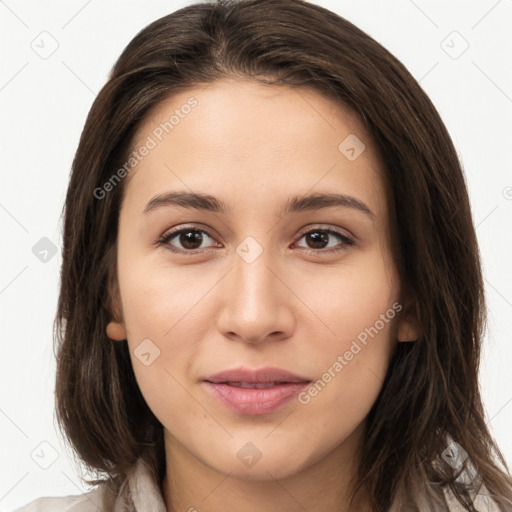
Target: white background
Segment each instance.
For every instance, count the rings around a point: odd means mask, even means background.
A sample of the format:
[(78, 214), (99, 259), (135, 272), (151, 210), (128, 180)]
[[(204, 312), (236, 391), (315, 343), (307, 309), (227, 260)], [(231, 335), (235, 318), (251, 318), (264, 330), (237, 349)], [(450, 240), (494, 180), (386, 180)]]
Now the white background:
[[(88, 110), (114, 62), (128, 42), (148, 23), (192, 2), (186, 1), (118, 1), (107, 0), (26, 1), (0, 0), (2, 72), (0, 76), (1, 134), (1, 160), (0, 219), (2, 236), (0, 274), (1, 333), (2, 337), (0, 426), (1, 432), (0, 507), (7, 512), (39, 496), (76, 494), (86, 490), (77, 477), (77, 470), (55, 428), (53, 397), (55, 370), (52, 341), (52, 324), (56, 308), (60, 263), (60, 218), (72, 159)], [(328, 0), (315, 2), (340, 14), (370, 34), (399, 58), (419, 81), (436, 106), (452, 136), (465, 169), (484, 263), (490, 320), (482, 361), (481, 384), (488, 419), (493, 433), (508, 463), (512, 464), (512, 381), (510, 365), (512, 358), (512, 280), (511, 265), (512, 178), (510, 152), (512, 144), (512, 0), (452, 1), (403, 0), (357, 1)], [(57, 254), (44, 264), (32, 253), (32, 247), (44, 236), (59, 248)], [(56, 51), (44, 60), (31, 47), (49, 48), (58, 44)], [(53, 455), (58, 459), (46, 470), (39, 466), (51, 463)]]

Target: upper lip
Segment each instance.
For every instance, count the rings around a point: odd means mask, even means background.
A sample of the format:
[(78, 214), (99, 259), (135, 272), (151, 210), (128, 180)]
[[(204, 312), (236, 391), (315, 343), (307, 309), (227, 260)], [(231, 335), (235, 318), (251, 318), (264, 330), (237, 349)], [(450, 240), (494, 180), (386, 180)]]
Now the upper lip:
[(234, 369), (226, 370), (209, 376), (203, 380), (214, 383), (233, 382), (267, 383), (270, 382), (310, 382), (310, 380), (304, 377), (292, 373), (286, 370), (275, 367), (266, 367), (258, 369), (249, 369), (241, 367)]

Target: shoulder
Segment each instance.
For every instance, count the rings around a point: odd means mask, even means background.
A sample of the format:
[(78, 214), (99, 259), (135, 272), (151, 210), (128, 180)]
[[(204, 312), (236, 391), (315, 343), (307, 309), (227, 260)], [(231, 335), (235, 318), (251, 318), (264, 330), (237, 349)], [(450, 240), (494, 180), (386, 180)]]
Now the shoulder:
[[(474, 498), (473, 503), (475, 509), (484, 512), (499, 512), (501, 510), (495, 500), (492, 499), (488, 494), (487, 489), (483, 483), (478, 493)], [(460, 504), (451, 491), (445, 487), (444, 492), (446, 501), (450, 512), (466, 512), (466, 509)]]
[(99, 512), (102, 510), (101, 505), (101, 492), (98, 487), (88, 492), (77, 495), (72, 495), (61, 497), (43, 497), (35, 499), (22, 507), (15, 510), (14, 512)]
[(115, 490), (110, 488), (106, 481), (99, 484), (91, 490), (83, 494), (60, 497), (44, 497), (34, 500), (13, 512), (103, 512), (107, 511), (124, 512), (132, 511), (145, 512), (166, 512), (166, 507), (158, 484), (150, 468), (143, 460), (139, 459), (120, 486)]

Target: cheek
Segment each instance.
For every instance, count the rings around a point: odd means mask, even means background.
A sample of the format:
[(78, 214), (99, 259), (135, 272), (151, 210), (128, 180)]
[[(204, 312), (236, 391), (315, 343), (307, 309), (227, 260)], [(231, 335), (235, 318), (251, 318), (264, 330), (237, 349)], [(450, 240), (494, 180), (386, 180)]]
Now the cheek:
[[(366, 416), (377, 397), (384, 381), (391, 354), (396, 342), (396, 317), (402, 306), (397, 302), (398, 297), (394, 277), (387, 269), (385, 262), (376, 258), (371, 264), (340, 269), (327, 279), (320, 280), (322, 287), (303, 289), (301, 293), (308, 297), (308, 304), (322, 322), (316, 322), (317, 328), (323, 324), (323, 337), (312, 331), (316, 341), (311, 350), (311, 364), (317, 371), (317, 379), (298, 399), (318, 415), (323, 416), (326, 426), (336, 422), (336, 428), (344, 427), (352, 428)], [(332, 408), (343, 413), (332, 415)]]
[(183, 376), (188, 374), (190, 363), (196, 358), (199, 348), (199, 341), (205, 337), (205, 330), (210, 324), (204, 321), (203, 299), (216, 280), (205, 272), (205, 278), (197, 279), (197, 272), (192, 266), (175, 269), (144, 265), (122, 257), (119, 262), (119, 280), (123, 314), (128, 336), (128, 344), (135, 376), (142, 393), (149, 407), (158, 418), (162, 418), (171, 410), (190, 416), (190, 398), (180, 384), (185, 384)]
[[(322, 269), (315, 273), (311, 279), (304, 279), (304, 273), (298, 272), (294, 279), (294, 291), (310, 309), (309, 317), (316, 316), (316, 327), (322, 330), (323, 335), (318, 340), (324, 339), (327, 345), (336, 349), (340, 349), (366, 329), (374, 325), (398, 298), (395, 276), (385, 260), (369, 255), (355, 264), (345, 264), (334, 267)], [(384, 327), (379, 321), (379, 328), (384, 336), (389, 335), (390, 322), (386, 322)], [(305, 311), (302, 319), (306, 320), (308, 316)], [(396, 315), (392, 310), (392, 318)]]
[(201, 272), (198, 279), (198, 270), (191, 265), (180, 268), (167, 267), (161, 264), (154, 265), (132, 264), (127, 261), (124, 265), (120, 262), (119, 278), (124, 320), (133, 342), (144, 337), (152, 337), (165, 345), (173, 338), (173, 334), (184, 327), (194, 330), (198, 327), (197, 316), (201, 309), (200, 304), (208, 291), (218, 279), (209, 272)]

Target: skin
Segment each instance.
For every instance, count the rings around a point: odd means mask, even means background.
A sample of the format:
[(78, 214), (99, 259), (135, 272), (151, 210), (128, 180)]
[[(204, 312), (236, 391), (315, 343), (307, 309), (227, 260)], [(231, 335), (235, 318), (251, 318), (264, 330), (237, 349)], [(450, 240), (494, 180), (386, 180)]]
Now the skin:
[[(135, 376), (146, 402), (164, 427), (167, 468), (162, 491), (169, 512), (190, 510), (227, 511), (346, 511), (366, 417), (378, 395), (396, 342), (417, 338), (417, 326), (409, 311), (389, 248), (388, 208), (380, 160), (360, 121), (339, 106), (311, 90), (267, 86), (248, 81), (225, 79), (205, 87), (193, 88), (165, 100), (144, 119), (132, 148), (139, 148), (156, 127), (192, 96), (199, 102), (131, 172), (127, 180), (119, 219), (117, 311), (108, 331), (114, 339), (128, 339)], [(316, 381), (347, 351), (358, 334), (374, 324), (397, 301), (405, 307), (306, 405), (295, 399), (274, 412), (251, 417), (231, 410), (210, 394), (200, 379), (227, 368), (277, 366)], [(276, 209), (292, 196), (318, 192), (348, 194), (367, 204), (374, 217), (343, 205), (277, 216)], [(209, 194), (229, 204), (231, 212), (224, 214), (166, 205), (143, 214), (152, 197), (172, 190)], [(157, 241), (171, 229), (183, 227), (205, 230), (192, 250), (179, 234), (165, 244)], [(367, 146), (358, 158), (350, 162), (337, 146), (352, 133)], [(337, 230), (356, 240), (349, 246), (330, 234), (323, 246), (304, 235), (321, 228)], [(133, 352), (148, 337), (161, 353), (149, 366), (143, 365)], [(250, 264), (237, 253), (237, 247), (250, 235), (264, 251)], [(250, 441), (262, 457), (249, 468), (236, 455)], [(368, 510), (367, 495), (360, 491), (350, 511)], [(341, 249), (327, 254), (323, 247)]]

